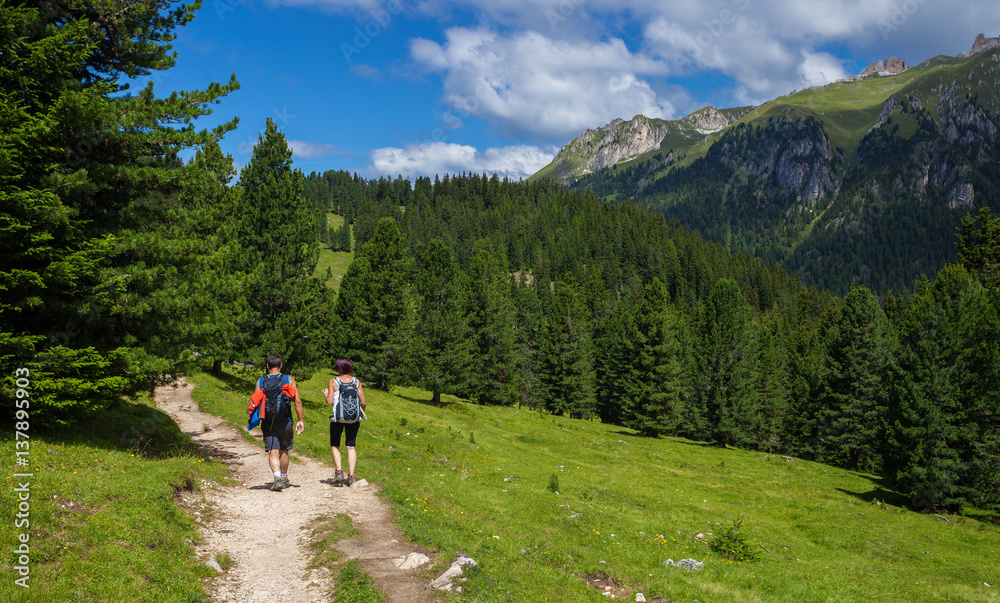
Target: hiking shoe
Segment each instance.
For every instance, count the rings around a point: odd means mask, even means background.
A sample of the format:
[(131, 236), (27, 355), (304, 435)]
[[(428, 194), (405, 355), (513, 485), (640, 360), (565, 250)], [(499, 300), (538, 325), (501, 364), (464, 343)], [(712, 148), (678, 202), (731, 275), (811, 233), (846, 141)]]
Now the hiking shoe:
[(274, 480), (270, 488), (271, 491), (276, 491), (280, 492), (284, 486), (284, 480), (279, 477), (273, 479)]
[(343, 485), (349, 487), (351, 486), (357, 481), (355, 476), (354, 475), (350, 475), (344, 480)]
[(333, 484), (333, 486), (338, 487), (345, 485), (345, 477), (342, 470), (335, 470), (335, 474)]
[(281, 479), (281, 489), (289, 488), (290, 484), (289, 479), (288, 477), (279, 478)]

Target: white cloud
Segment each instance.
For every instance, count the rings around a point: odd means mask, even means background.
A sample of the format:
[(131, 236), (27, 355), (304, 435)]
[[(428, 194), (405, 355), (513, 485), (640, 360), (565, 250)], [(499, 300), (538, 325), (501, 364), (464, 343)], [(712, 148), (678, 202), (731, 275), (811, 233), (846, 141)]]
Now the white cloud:
[(411, 44), (411, 56), (418, 64), (431, 71), (444, 72), (444, 101), (452, 108), (484, 119), (504, 136), (565, 140), (588, 128), (606, 123), (617, 117), (642, 114), (652, 117), (674, 117), (674, 105), (654, 92), (648, 77), (667, 75), (666, 64), (644, 55), (630, 52), (622, 40), (614, 38), (599, 42), (554, 40), (531, 30), (507, 36), (488, 29), (456, 27), (446, 31), (444, 45), (425, 39), (415, 39)]
[(294, 158), (305, 159), (313, 159), (320, 158), (327, 155), (338, 153), (338, 149), (332, 145), (313, 143), (297, 140), (288, 140), (287, 144), (292, 149)]
[(471, 146), (444, 142), (431, 142), (422, 144), (414, 144), (401, 148), (390, 147), (378, 149), (372, 152), (371, 163), (367, 171), (373, 176), (385, 175), (393, 177), (399, 175), (410, 178), (458, 173), (462, 172), (496, 174), (514, 179), (524, 178), (536, 172), (550, 162), (558, 151), (557, 147), (545, 148), (527, 145), (517, 145), (487, 149), (482, 152)]

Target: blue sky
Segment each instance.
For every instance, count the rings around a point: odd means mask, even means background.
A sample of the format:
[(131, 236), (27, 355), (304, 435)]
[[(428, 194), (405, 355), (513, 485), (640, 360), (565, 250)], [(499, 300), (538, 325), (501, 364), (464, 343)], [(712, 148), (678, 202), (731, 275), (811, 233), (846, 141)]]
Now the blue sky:
[(638, 114), (674, 120), (709, 104), (720, 108), (760, 104), (790, 91), (856, 74), (874, 60), (894, 54), (913, 64), (940, 54), (954, 55), (968, 49), (977, 33), (1000, 36), (1000, 4), (992, 0), (676, 0), (478, 0), (462, 3), (439, 0), (205, 0), (202, 9), (173, 44), (179, 56), (175, 69), (153, 76), (159, 94), (203, 88), (211, 81), (227, 81), (234, 72), (243, 87), (216, 107), (216, 114), (200, 122), (203, 127), (239, 115), (240, 127), (224, 139), (223, 148), (240, 167), (246, 163), (268, 116), (275, 120), (293, 148), (295, 166), (306, 172), (345, 169), (368, 177), (473, 172), (524, 178), (549, 162), (561, 146), (589, 128)]

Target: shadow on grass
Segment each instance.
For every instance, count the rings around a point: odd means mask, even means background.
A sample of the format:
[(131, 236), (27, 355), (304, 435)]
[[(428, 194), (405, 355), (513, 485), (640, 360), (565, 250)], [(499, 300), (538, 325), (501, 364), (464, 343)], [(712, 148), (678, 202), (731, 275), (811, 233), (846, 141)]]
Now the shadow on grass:
[(72, 445), (82, 445), (110, 450), (126, 450), (137, 455), (155, 458), (168, 458), (212, 453), (201, 449), (183, 432), (169, 415), (148, 403), (121, 400), (107, 407), (87, 413), (82, 413), (73, 418), (68, 426), (46, 428), (43, 433), (46, 440)]
[(409, 395), (394, 389), (391, 393), (397, 397), (411, 402), (435, 408), (451, 410), (457, 410), (460, 408), (459, 404), (452, 401), (443, 399), (439, 402), (435, 403), (429, 398), (418, 397), (413, 395)]
[(890, 489), (887, 481), (880, 478), (869, 478), (875, 489), (865, 492), (855, 492), (841, 488), (836, 488), (836, 490), (850, 496), (867, 503), (872, 503), (876, 501), (880, 501), (894, 506), (906, 508), (919, 512), (920, 510), (914, 507), (910, 498)]

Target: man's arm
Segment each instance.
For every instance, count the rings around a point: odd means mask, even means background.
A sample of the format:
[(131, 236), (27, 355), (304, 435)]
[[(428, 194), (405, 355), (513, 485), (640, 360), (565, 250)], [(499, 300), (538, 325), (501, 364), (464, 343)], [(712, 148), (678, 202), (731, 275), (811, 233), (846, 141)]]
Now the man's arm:
[(296, 384), (294, 378), (289, 377), (289, 380), (292, 386), (296, 387), (295, 400), (295, 408), (298, 419), (295, 429), (296, 434), (301, 434), (304, 430), (304, 411), (302, 401)]

